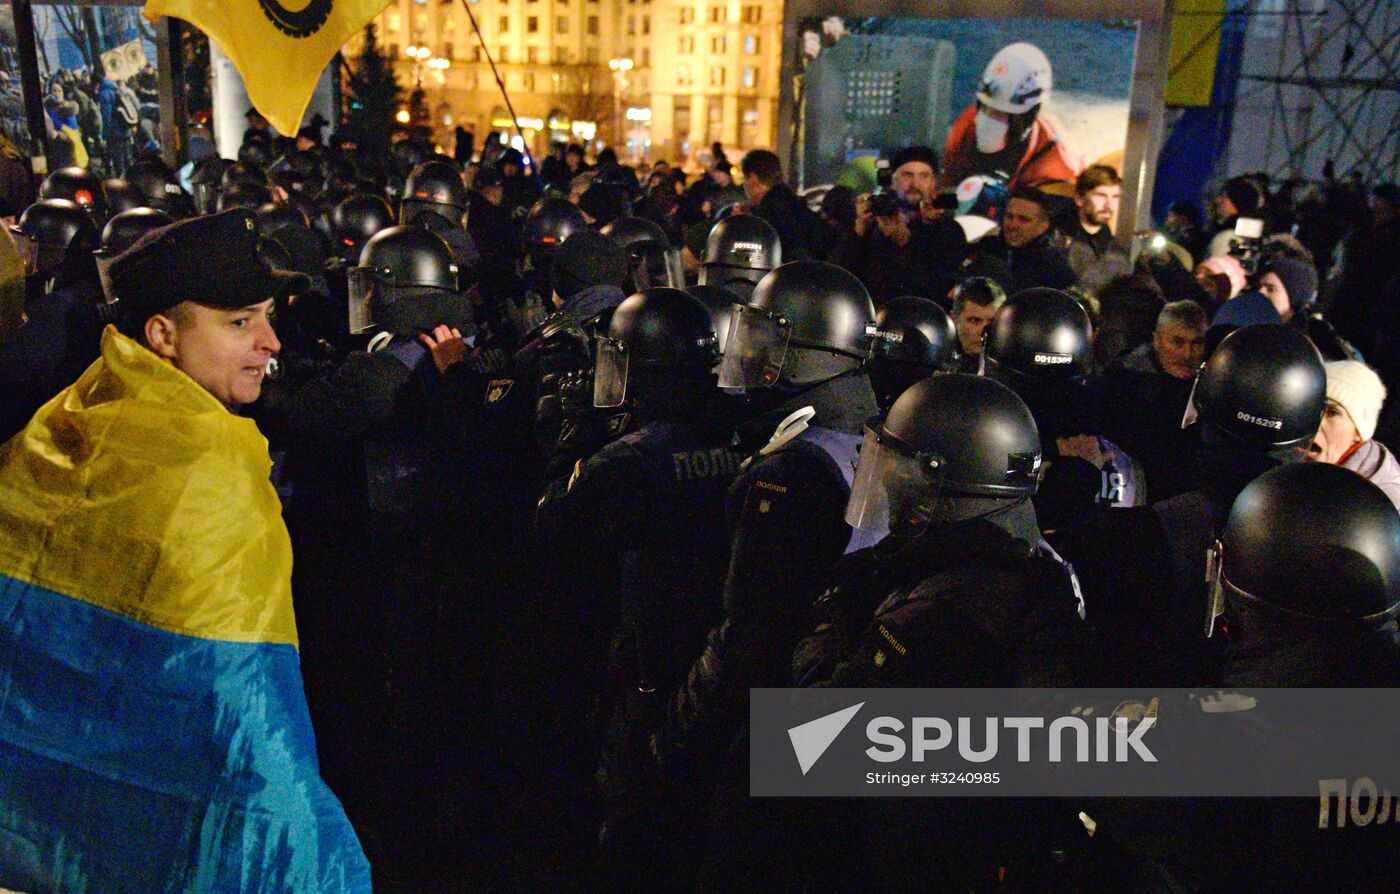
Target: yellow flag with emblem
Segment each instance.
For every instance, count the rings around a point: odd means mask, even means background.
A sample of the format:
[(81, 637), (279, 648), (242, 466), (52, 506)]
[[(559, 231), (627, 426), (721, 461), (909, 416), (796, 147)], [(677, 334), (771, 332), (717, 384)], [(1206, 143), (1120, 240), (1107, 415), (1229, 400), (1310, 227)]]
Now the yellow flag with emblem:
[(242, 76), (252, 105), (283, 135), (293, 135), (297, 130), (322, 71), (348, 39), (390, 4), (388, 0), (147, 0), (142, 13), (153, 22), (166, 15), (182, 19), (198, 27), (227, 54)]

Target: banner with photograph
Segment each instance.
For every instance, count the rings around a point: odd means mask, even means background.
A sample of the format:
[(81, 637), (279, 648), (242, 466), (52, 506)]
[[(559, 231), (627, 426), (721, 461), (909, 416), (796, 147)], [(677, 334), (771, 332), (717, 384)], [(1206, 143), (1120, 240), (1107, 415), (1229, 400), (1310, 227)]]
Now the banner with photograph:
[(33, 9), (36, 42), (50, 150), (49, 169), (77, 164), (105, 177), (119, 177), (143, 150), (160, 151), (159, 78), (155, 63), (157, 57), (153, 26), (142, 19), (139, 7), (117, 6), (36, 5)]
[(887, 156), (910, 143), (930, 144), (943, 159), (943, 186), (957, 187), (961, 214), (980, 213), (999, 204), (1008, 190), (1029, 185), (1068, 195), (1075, 177), (1089, 164), (1104, 163), (1122, 170), (1139, 23), (1130, 20), (841, 18), (832, 17), (799, 20), (799, 167), (804, 188), (844, 181), (870, 168), (870, 156)]

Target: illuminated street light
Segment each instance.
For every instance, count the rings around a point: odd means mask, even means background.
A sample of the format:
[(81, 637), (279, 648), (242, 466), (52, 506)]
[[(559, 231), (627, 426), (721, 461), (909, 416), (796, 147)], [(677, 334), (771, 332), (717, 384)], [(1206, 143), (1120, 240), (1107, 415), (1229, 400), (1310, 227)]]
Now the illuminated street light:
[(626, 57), (615, 57), (609, 60), (609, 68), (614, 72), (615, 84), (615, 116), (616, 146), (620, 147), (624, 146), (623, 125), (622, 95), (628, 85), (626, 73), (634, 67), (633, 59)]

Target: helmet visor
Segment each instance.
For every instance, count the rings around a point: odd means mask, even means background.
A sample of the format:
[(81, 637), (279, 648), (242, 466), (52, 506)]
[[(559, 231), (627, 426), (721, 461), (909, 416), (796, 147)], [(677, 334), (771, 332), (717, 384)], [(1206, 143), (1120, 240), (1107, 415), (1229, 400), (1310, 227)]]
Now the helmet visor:
[(909, 454), (895, 445), (873, 425), (867, 424), (845, 516), (846, 522), (856, 529), (881, 536), (890, 535), (912, 537), (919, 536), (926, 529), (932, 514), (932, 504), (939, 491), (939, 462), (933, 457)]
[(348, 330), (350, 334), (359, 334), (367, 331), (375, 326), (371, 308), (371, 299), (377, 280), (374, 268), (356, 267), (348, 270)]
[(718, 377), (719, 388), (740, 389), (769, 387), (776, 383), (782, 368), (791, 334), (790, 325), (786, 319), (748, 305), (736, 305), (725, 344), (724, 358), (720, 365)]
[(629, 358), (625, 342), (601, 336), (597, 339), (594, 379), (594, 406), (598, 408), (614, 408), (622, 405), (626, 397), (629, 362)]
[(23, 262), (26, 275), (32, 275), (38, 271), (39, 257), (39, 244), (28, 235), (16, 229), (10, 231), (15, 246)]

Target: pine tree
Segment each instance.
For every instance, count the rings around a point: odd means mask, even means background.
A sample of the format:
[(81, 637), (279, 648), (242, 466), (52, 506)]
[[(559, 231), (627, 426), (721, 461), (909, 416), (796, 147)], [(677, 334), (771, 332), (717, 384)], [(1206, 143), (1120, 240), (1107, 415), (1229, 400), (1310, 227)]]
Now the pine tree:
[(395, 76), (390, 62), (377, 43), (376, 27), (372, 23), (366, 26), (362, 51), (353, 64), (346, 85), (345, 95), (347, 123), (361, 135), (362, 143), (376, 153), (387, 153), (395, 115), (399, 107), (403, 91)]

